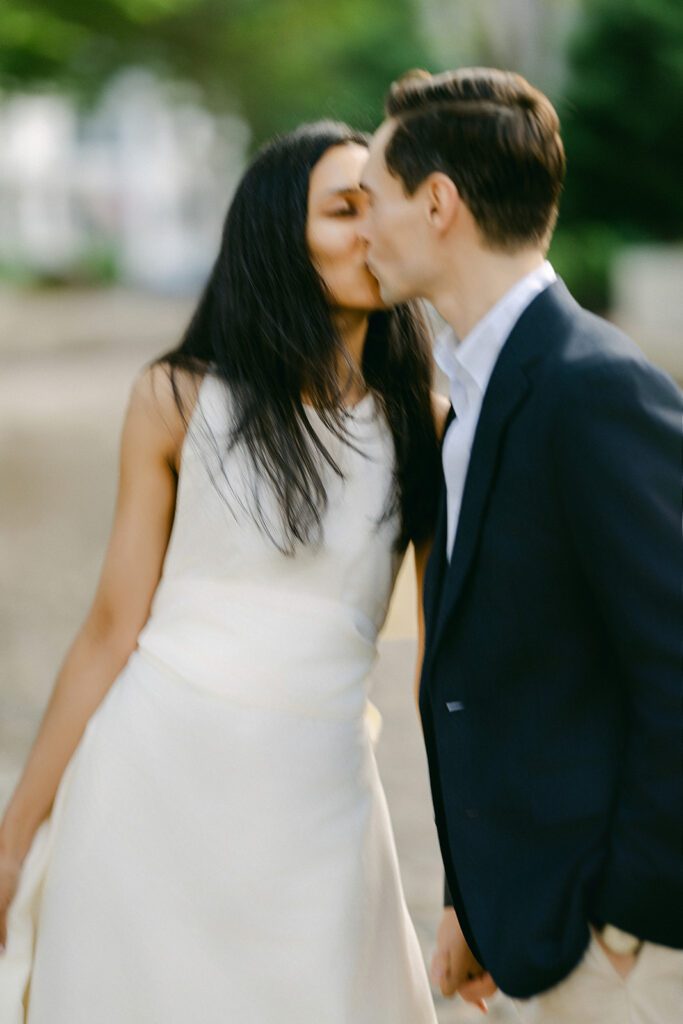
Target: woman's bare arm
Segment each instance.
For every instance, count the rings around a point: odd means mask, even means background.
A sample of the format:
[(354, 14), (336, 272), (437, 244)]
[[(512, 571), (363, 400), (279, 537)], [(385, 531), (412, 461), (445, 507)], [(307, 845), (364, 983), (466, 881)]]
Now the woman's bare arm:
[[(139, 632), (145, 623), (160, 575), (173, 521), (176, 492), (176, 470), (184, 429), (165, 369), (157, 366), (142, 373), (133, 387), (123, 427), (120, 452), (119, 487), (112, 531), (93, 603), (64, 660), (24, 770), (0, 824), (0, 864), (21, 865), (38, 827), (50, 811), (59, 782), (88, 722), (135, 647)], [(0, 877), (0, 942), (4, 941), (6, 902)]]

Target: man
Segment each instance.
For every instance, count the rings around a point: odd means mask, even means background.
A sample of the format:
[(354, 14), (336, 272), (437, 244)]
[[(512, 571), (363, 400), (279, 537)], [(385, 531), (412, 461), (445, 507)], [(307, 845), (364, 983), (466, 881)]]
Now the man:
[(440, 843), (453, 906), (444, 912), (435, 962), (443, 991), (478, 1002), (497, 985), (515, 998), (524, 1020), (610, 1024), (683, 1020), (683, 740), (681, 480), (683, 403), (678, 388), (614, 327), (578, 307), (545, 258), (556, 216), (566, 163), (556, 114), (549, 100), (516, 74), (486, 69), (466, 69), (433, 77), (419, 72), (391, 86), (386, 119), (374, 137), (363, 179), (370, 206), (364, 229), (369, 263), (389, 304), (420, 296), (429, 300), (452, 328), (435, 353), (450, 382), (451, 406), (443, 447), (444, 495), (423, 589), (427, 637), (419, 700)]

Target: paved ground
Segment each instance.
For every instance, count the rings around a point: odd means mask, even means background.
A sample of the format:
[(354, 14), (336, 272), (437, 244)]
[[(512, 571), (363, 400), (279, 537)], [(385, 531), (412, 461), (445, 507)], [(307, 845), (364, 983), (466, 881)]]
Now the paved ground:
[[(0, 505), (0, 557), (5, 585), (0, 598), (0, 648), (4, 652), (0, 688), (0, 810), (8, 797), (33, 736), (60, 661), (86, 610), (98, 573), (110, 525), (115, 491), (118, 434), (127, 392), (137, 369), (150, 357), (173, 344), (188, 312), (183, 304), (111, 295), (97, 302), (90, 295), (81, 307), (75, 297), (51, 299), (37, 322), (34, 307), (14, 305), (0, 317), (0, 455), (3, 483)], [(373, 676), (373, 696), (385, 719), (378, 757), (394, 824), (406, 893), (426, 958), (430, 956), (439, 911), (442, 879), (428, 788), (425, 759), (411, 692), (415, 652), (412, 577), (408, 570), (402, 575)], [(440, 1024), (480, 1020), (479, 1012), (458, 1002), (439, 1003)], [(499, 1024), (517, 1019), (503, 997), (493, 1002), (489, 1019)]]

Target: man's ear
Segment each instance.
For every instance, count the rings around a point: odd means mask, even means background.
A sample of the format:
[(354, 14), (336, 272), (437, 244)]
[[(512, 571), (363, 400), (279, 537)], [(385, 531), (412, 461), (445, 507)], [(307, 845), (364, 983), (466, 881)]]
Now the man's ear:
[(449, 229), (457, 217), (459, 211), (461, 200), (457, 186), (449, 176), (441, 172), (433, 172), (423, 183), (426, 216), (431, 226), (436, 229), (439, 233), (443, 233)]

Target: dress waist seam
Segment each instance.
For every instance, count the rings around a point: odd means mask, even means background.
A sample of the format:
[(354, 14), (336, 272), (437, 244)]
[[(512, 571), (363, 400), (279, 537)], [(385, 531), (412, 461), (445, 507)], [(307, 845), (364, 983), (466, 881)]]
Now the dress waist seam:
[(136, 657), (174, 682), (205, 696), (217, 699), (246, 710), (258, 710), (323, 720), (349, 723), (361, 721), (370, 703), (367, 697), (355, 713), (345, 713), (319, 709), (300, 701), (274, 701), (271, 694), (268, 699), (260, 701), (256, 698), (245, 699), (210, 685), (203, 685), (177, 672), (165, 661), (139, 645), (133, 653)]

